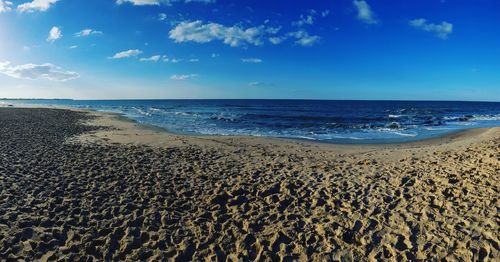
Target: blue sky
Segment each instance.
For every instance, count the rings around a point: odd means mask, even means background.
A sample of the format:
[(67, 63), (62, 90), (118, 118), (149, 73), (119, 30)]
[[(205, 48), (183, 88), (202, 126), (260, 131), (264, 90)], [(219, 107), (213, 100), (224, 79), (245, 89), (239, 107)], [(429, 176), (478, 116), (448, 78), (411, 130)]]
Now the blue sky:
[(267, 1), (185, 0), (0, 0), (0, 97), (74, 98), (81, 99), (144, 98), (286, 98), (309, 99), (392, 99), (415, 100), (477, 100), (500, 101), (500, 1), (432, 0), (409, 1), (369, 0)]

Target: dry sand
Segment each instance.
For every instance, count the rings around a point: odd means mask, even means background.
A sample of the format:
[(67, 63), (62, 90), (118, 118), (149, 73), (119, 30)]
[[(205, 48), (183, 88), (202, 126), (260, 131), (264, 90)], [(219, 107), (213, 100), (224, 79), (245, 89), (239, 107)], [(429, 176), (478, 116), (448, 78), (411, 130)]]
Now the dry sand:
[(24, 109), (0, 108), (0, 260), (139, 260), (191, 260), (224, 261), (250, 260), (351, 261), (378, 260), (399, 261), (404, 260), (499, 261), (499, 214), (500, 128), (473, 130), (422, 142), (386, 145), (335, 145), (286, 140), (244, 137), (194, 137), (174, 135), (155, 128), (142, 126), (115, 115), (52, 109)]

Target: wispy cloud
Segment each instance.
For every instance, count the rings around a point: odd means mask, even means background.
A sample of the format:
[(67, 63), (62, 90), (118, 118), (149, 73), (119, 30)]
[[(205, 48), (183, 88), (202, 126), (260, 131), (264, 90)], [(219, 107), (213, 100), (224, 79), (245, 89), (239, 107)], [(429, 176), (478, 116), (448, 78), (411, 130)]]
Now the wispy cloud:
[(154, 5), (165, 5), (169, 6), (173, 4), (172, 3), (176, 2), (193, 3), (191, 2), (208, 3), (214, 3), (217, 1), (213, 0), (116, 0), (116, 3), (120, 5), (125, 3), (129, 3), (133, 5), (139, 6)]
[(135, 57), (143, 53), (141, 52), (143, 51), (136, 49), (130, 49), (132, 50), (128, 50), (120, 52), (119, 52), (112, 56), (111, 59), (119, 59), (131, 57)]
[(437, 37), (443, 39), (447, 39), (449, 34), (453, 33), (453, 26), (451, 23), (445, 22), (441, 22), (441, 24), (438, 24), (428, 23), (426, 19), (421, 18), (419, 19), (409, 20), (409, 25), (417, 29), (429, 32), (431, 32), (435, 33)]
[(0, 62), (0, 73), (7, 75), (14, 78), (35, 80), (36, 79), (44, 79), (54, 81), (60, 81), (62, 82), (79, 78), (80, 77), (78, 73), (69, 71), (62, 71), (60, 68), (48, 63), (42, 64), (27, 64), (15, 66), (11, 66), (11, 62)]
[(140, 6), (147, 5), (159, 5), (162, 3), (170, 4), (170, 1), (158, 0), (117, 0), (116, 3), (120, 5), (126, 3), (131, 3), (131, 4)]
[(320, 13), (317, 11), (313, 9), (309, 9), (306, 14), (301, 14), (299, 20), (291, 22), (293, 26), (301, 27), (307, 25), (312, 25), (315, 23), (316, 19), (320, 14), (321, 17), (325, 17), (328, 16), (330, 12), (329, 10), (325, 10)]
[(75, 37), (84, 37), (92, 35), (102, 35), (103, 33), (102, 31), (98, 31), (93, 29), (87, 28), (88, 29), (84, 29), (74, 34)]
[(73, 45), (68, 48), (70, 49), (74, 49), (78, 48), (78, 45)]
[(204, 24), (201, 20), (190, 22), (182, 22), (169, 32), (169, 37), (176, 42), (185, 42), (208, 43), (217, 40), (221, 41), (225, 44), (235, 47), (250, 45), (258, 46), (263, 44), (262, 37), (268, 34), (273, 34), (277, 33), (276, 28), (272, 28), (261, 25), (256, 27), (244, 28), (238, 25), (228, 27), (217, 23), (208, 23)]
[(255, 81), (254, 82), (250, 82), (249, 81), (248, 86), (255, 87), (259, 86), (263, 86), (264, 84), (263, 82)]
[(58, 27), (54, 26), (53, 26), (49, 32), (49, 34), (46, 40), (49, 42), (53, 43), (55, 41), (63, 37), (61, 30)]
[(13, 3), (9, 1), (0, 0), (0, 13), (2, 13), (7, 12), (12, 10), (12, 5)]
[(175, 74), (170, 77), (171, 80), (176, 80), (181, 81), (186, 80), (197, 77), (199, 75), (195, 74), (189, 74), (179, 75)]
[(310, 35), (307, 31), (303, 30), (299, 30), (299, 31), (289, 33), (288, 35), (289, 37), (293, 37), (296, 39), (295, 43), (302, 46), (311, 46), (319, 42), (321, 38), (318, 36), (314, 35)]
[(297, 21), (292, 22), (292, 25), (296, 26), (311, 25), (314, 23), (315, 19), (312, 13), (308, 15), (300, 15), (300, 19)]
[(321, 40), (321, 37), (316, 35), (310, 35), (307, 31), (301, 30), (299, 31), (291, 32), (283, 36), (275, 37), (270, 37), (268, 41), (275, 45), (279, 44), (285, 41), (290, 38), (296, 38), (295, 42), (297, 45), (306, 46), (304, 47), (312, 46), (317, 43)]
[(173, 64), (179, 63), (185, 60), (181, 58), (170, 58), (165, 55), (161, 57), (161, 59), (163, 62), (170, 63), (175, 63)]
[(141, 58), (140, 61), (145, 62), (156, 62), (160, 60), (161, 58), (161, 56), (159, 55), (153, 55), (153, 56), (146, 58)]
[(363, 0), (353, 0), (353, 4), (357, 10), (358, 14), (357, 13), (357, 18), (361, 21), (367, 24), (378, 24), (379, 22), (375, 17), (375, 15), (371, 9), (371, 8), (367, 2)]
[(262, 59), (256, 58), (242, 58), (241, 61), (245, 63), (262, 63), (263, 61)]
[(272, 44), (276, 45), (281, 43), (287, 39), (287, 37), (285, 36), (273, 36), (275, 37), (270, 37), (269, 40)]
[(31, 2), (29, 2), (21, 4), (17, 6), (17, 10), (20, 12), (28, 12), (43, 11), (47, 11), (51, 6), (59, 1), (60, 0), (34, 0)]

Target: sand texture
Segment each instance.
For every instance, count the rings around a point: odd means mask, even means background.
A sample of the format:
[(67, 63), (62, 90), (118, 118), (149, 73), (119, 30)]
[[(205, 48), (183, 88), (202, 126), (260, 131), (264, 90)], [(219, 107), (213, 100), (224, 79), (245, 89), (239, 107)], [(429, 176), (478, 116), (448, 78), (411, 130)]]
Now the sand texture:
[(376, 261), (500, 261), (499, 236), (500, 128), (476, 130), (424, 142), (393, 145), (368, 145), (364, 146), (330, 145), (272, 139), (241, 137), (189, 137), (169, 134), (156, 129), (143, 127), (115, 116), (58, 109), (0, 108), (0, 261), (66, 260), (71, 261), (191, 261)]

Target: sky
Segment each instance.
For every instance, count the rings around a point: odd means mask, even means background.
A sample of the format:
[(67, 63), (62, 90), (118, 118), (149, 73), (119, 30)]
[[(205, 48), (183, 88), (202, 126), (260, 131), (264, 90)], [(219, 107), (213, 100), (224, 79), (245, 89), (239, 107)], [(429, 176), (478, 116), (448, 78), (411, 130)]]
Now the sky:
[(212, 0), (0, 0), (0, 97), (15, 98), (130, 99), (226, 99), (360, 99), (383, 100), (455, 100), (500, 101), (500, 0), (421, 0), (417, 1), (383, 0), (248, 0), (244, 1)]

